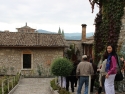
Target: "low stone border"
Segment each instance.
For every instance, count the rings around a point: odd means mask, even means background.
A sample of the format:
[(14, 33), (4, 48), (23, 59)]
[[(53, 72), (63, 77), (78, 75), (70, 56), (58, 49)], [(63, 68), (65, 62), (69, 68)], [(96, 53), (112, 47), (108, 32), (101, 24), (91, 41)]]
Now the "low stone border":
[(49, 77), (45, 76), (25, 76), (23, 75), (24, 78), (54, 78), (54, 76), (47, 76)]
[(52, 94), (59, 94), (57, 90), (53, 90), (53, 89), (50, 85), (50, 90)]
[(17, 89), (18, 85), (18, 84), (8, 93), (9, 94), (13, 94), (13, 92)]

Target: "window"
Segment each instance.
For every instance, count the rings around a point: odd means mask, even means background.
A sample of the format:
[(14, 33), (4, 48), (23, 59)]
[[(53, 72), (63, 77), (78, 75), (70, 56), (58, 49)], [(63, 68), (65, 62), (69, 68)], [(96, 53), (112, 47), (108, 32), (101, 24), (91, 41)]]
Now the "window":
[(31, 54), (23, 54), (23, 69), (27, 68), (31, 68)]

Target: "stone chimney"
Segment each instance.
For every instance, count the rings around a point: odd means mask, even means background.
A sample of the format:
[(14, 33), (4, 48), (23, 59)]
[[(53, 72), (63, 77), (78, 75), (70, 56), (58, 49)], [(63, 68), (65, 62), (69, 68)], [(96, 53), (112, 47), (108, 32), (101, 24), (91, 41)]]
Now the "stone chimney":
[(88, 25), (85, 24), (80, 25), (82, 26), (82, 39), (80, 40), (85, 41), (86, 39), (86, 26)]

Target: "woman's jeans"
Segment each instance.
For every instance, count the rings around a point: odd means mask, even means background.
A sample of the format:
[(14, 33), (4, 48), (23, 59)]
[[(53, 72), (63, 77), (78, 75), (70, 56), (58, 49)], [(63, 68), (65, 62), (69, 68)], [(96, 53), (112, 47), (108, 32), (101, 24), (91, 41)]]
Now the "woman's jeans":
[(84, 94), (88, 94), (88, 86), (89, 80), (89, 76), (80, 76), (78, 89), (77, 92), (77, 94), (81, 94), (81, 90), (84, 83), (85, 83), (85, 89)]

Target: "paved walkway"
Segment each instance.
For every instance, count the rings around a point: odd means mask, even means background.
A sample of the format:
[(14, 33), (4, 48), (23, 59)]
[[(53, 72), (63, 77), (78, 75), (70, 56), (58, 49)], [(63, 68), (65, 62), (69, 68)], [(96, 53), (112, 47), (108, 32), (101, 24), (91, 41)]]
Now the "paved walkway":
[(52, 80), (52, 78), (23, 78), (20, 82), (17, 88), (14, 92), (13, 94), (51, 94), (49, 86), (50, 86), (50, 80)]
[[(19, 84), (13, 94), (51, 94), (50, 87), (49, 89), (50, 85), (50, 81), (54, 78), (25, 78), (21, 79), (21, 80)], [(75, 87), (75, 92), (72, 94), (77, 94), (76, 91), (77, 91), (77, 87)], [(83, 94), (84, 88), (84, 87), (83, 85), (82, 94)], [(125, 92), (123, 93), (115, 93), (118, 94), (125, 94)], [(71, 93), (71, 89), (69, 86), (70, 91)], [(90, 93), (93, 94), (95, 94), (95, 90), (94, 93)], [(104, 94), (103, 92), (102, 94)]]

